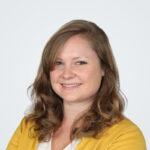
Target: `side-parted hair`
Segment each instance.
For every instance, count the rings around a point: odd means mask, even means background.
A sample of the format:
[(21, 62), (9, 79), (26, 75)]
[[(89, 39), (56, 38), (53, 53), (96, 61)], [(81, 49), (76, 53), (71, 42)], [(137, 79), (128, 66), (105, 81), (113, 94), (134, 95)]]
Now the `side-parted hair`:
[[(37, 75), (33, 84), (28, 88), (32, 88), (31, 95), (33, 102), (33, 109), (31, 113), (26, 116), (26, 122), (30, 121), (34, 121), (34, 126), (33, 127), (37, 137), (39, 141), (45, 141), (49, 139), (52, 135), (60, 126), (62, 122), (63, 118), (63, 101), (53, 90), (51, 86), (50, 79), (50, 73), (54, 68), (58, 54), (61, 48), (69, 38), (75, 35), (78, 35), (87, 40), (88, 40), (91, 45), (92, 49), (96, 52), (99, 58), (101, 65), (104, 70), (105, 74), (102, 80), (101, 85), (96, 95), (92, 105), (90, 109), (74, 122), (71, 129), (70, 139), (72, 140), (76, 138), (91, 136), (89, 137), (96, 137), (102, 133), (108, 127), (118, 122), (124, 118), (123, 114), (124, 104), (124, 100), (121, 94), (120, 89), (119, 76), (118, 71), (108, 38), (104, 31), (100, 28), (94, 23), (89, 21), (81, 20), (74, 20), (67, 23), (60, 28), (50, 39), (47, 43), (44, 49), (41, 60)], [(77, 123), (83, 119), (81, 126), (77, 127)]]

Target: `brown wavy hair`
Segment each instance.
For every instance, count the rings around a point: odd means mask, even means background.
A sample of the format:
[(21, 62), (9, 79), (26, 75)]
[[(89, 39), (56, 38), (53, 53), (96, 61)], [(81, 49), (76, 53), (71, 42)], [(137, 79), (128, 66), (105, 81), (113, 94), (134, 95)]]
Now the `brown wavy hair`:
[[(33, 101), (33, 109), (31, 113), (26, 116), (26, 121), (34, 121), (34, 126), (33, 127), (37, 137), (39, 141), (44, 141), (49, 139), (52, 135), (60, 126), (62, 122), (63, 118), (63, 101), (53, 90), (51, 86), (50, 79), (50, 71), (54, 69), (54, 65), (59, 51), (66, 41), (71, 37), (75, 35), (79, 35), (89, 41), (93, 49), (97, 54), (100, 60), (102, 68), (104, 69), (105, 74), (103, 78), (102, 77), (102, 82), (94, 101), (90, 109), (73, 123), (71, 130), (70, 139), (71, 140), (85, 136), (96, 137), (102, 133), (106, 128), (118, 122), (124, 118), (123, 114), (124, 104), (124, 100), (121, 94), (120, 89), (119, 76), (118, 71), (108, 38), (104, 31), (100, 28), (94, 23), (89, 21), (81, 20), (74, 20), (67, 23), (60, 28), (50, 39), (47, 43), (44, 49), (41, 60), (37, 75), (33, 84), (28, 88), (31, 88), (31, 97)], [(82, 120), (84, 120), (81, 125), (82, 126), (76, 127), (77, 123)]]

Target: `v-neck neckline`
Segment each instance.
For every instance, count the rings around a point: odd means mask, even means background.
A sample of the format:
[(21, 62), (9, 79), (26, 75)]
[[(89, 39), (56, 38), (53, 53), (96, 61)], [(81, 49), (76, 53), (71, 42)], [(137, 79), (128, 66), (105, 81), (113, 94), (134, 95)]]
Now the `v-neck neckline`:
[[(52, 137), (49, 141), (45, 142), (38, 143), (37, 150), (52, 150)], [(75, 139), (64, 148), (62, 149), (65, 150), (75, 150), (77, 146), (80, 142), (80, 139)]]

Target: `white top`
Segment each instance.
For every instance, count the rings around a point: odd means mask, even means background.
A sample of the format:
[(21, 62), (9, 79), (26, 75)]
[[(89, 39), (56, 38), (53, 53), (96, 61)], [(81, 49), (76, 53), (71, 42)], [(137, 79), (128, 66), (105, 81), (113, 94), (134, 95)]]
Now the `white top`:
[[(42, 142), (38, 143), (37, 150), (52, 150), (51, 147), (51, 139), (47, 142)], [(80, 141), (80, 139), (76, 139), (71, 142), (73, 143), (71, 143), (64, 148), (63, 150), (75, 150), (77, 146)]]

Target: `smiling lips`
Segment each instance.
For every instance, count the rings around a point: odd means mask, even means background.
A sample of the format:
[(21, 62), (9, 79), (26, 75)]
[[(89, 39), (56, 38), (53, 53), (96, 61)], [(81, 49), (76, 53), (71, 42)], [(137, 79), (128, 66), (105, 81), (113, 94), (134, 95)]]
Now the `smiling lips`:
[(65, 89), (72, 89), (77, 88), (82, 84), (80, 83), (61, 83), (62, 87)]

